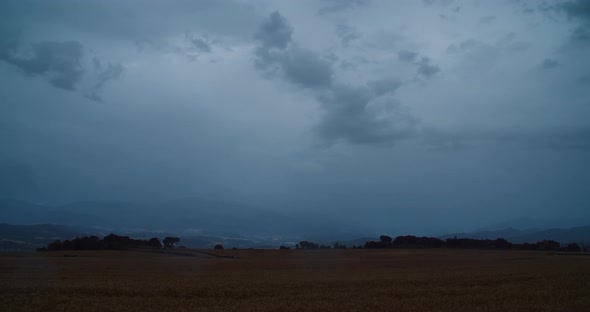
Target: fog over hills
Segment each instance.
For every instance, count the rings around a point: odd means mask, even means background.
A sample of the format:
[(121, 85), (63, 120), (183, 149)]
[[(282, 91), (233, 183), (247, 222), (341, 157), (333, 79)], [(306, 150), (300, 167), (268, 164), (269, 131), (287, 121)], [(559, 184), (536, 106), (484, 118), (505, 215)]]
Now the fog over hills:
[(465, 233), (454, 233), (440, 236), (441, 239), (451, 238), (456, 237), (461, 238), (490, 239), (503, 238), (514, 243), (528, 243), (546, 240), (553, 240), (564, 243), (567, 242), (590, 243), (590, 226), (579, 226), (581, 227), (565, 228), (533, 229), (520, 230), (512, 228), (508, 228), (500, 230)]
[(175, 233), (187, 236), (214, 235), (230, 235), (236, 237), (265, 237), (269, 240), (273, 237), (293, 237), (309, 239), (319, 239), (327, 241), (334, 239), (353, 238), (366, 233), (359, 227), (323, 216), (313, 215), (290, 216), (249, 206), (228, 202), (211, 201), (198, 198), (186, 198), (155, 204), (138, 204), (121, 201), (90, 201), (76, 202), (61, 206), (45, 206), (22, 201), (5, 199), (0, 201), (0, 222), (12, 224), (59, 224), (84, 228), (92, 232), (153, 233)]
[[(4, 245), (21, 244), (30, 250), (58, 239), (70, 239), (77, 236), (92, 235), (103, 236), (112, 233), (122, 234), (143, 238), (171, 236), (180, 236), (184, 245), (191, 247), (210, 248), (217, 243), (222, 243), (229, 247), (252, 247), (275, 248), (281, 245), (292, 245), (301, 240), (311, 240), (328, 244), (337, 241), (350, 245), (362, 245), (365, 241), (373, 240), (381, 234), (398, 235), (420, 235), (420, 233), (405, 232), (392, 226), (387, 233), (381, 233), (362, 228), (355, 224), (329, 218), (325, 216), (299, 215), (294, 216), (260, 209), (250, 206), (229, 202), (212, 201), (193, 197), (153, 204), (140, 204), (121, 201), (88, 201), (76, 202), (60, 206), (48, 206), (10, 199), (0, 200), (0, 235)], [(590, 242), (590, 226), (584, 226), (568, 228), (542, 228), (542, 220), (535, 220), (531, 218), (519, 218), (507, 223), (520, 225), (520, 228), (497, 228), (505, 223), (488, 226), (489, 230), (445, 234), (439, 237), (443, 239), (457, 237), (463, 238), (490, 239), (503, 238), (515, 243), (534, 242), (545, 240), (586, 243)], [(537, 228), (527, 227), (534, 224)]]

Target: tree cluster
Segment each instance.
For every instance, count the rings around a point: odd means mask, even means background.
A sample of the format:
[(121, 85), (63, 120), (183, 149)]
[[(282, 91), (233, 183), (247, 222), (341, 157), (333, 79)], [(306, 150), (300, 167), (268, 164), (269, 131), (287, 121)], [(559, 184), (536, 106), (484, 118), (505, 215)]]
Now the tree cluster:
[(165, 237), (163, 246), (158, 238), (155, 237), (148, 240), (144, 239), (134, 239), (127, 236), (121, 236), (113, 234), (110, 234), (101, 239), (97, 236), (79, 237), (69, 240), (62, 241), (57, 240), (50, 244), (46, 247), (38, 248), (37, 251), (49, 251), (72, 250), (122, 250), (138, 248), (144, 248), (159, 249), (163, 247), (172, 248), (181, 240), (176, 237)]
[(332, 247), (328, 245), (323, 245), (315, 243), (310, 241), (307, 241), (303, 240), (305, 241), (301, 241), (294, 247), (297, 249), (315, 250), (320, 249), (329, 249)]
[(545, 240), (534, 243), (514, 244), (503, 238), (498, 238), (494, 240), (486, 239), (456, 238), (456, 237), (443, 240), (432, 237), (399, 236), (394, 239), (385, 235), (381, 235), (379, 241), (369, 241), (364, 244), (363, 248), (375, 249), (390, 248), (452, 248), (475, 249), (528, 250), (566, 251), (581, 251), (580, 245), (572, 243), (562, 248), (559, 242), (551, 240)]

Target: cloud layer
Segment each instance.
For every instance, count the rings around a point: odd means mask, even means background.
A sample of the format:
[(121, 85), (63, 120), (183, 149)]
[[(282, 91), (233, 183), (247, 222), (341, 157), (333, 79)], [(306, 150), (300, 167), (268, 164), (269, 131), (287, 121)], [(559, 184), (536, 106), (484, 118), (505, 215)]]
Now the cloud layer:
[(399, 0), (218, 1), (26, 1), (8, 0), (0, 2), (0, 177), (7, 196), (56, 203), (85, 199), (161, 200), (189, 196), (235, 200), (302, 215), (327, 214), (380, 230), (415, 232), (465, 228), (518, 215), (535, 215), (555, 218), (565, 215), (588, 221), (590, 168), (587, 164), (590, 151), (590, 18), (587, 0), (521, 1)]

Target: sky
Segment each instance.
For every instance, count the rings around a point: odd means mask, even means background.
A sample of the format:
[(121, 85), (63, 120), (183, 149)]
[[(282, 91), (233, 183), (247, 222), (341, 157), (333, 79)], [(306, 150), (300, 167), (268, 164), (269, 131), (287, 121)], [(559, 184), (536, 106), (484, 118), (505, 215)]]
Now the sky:
[(590, 1), (378, 0), (251, 0), (150, 1), (0, 0), (0, 196), (56, 205), (74, 201), (114, 199), (141, 202), (161, 201), (192, 196), (234, 201), (291, 214), (328, 216), (380, 229), (391, 228), (419, 232), (471, 229), (522, 216), (590, 224)]

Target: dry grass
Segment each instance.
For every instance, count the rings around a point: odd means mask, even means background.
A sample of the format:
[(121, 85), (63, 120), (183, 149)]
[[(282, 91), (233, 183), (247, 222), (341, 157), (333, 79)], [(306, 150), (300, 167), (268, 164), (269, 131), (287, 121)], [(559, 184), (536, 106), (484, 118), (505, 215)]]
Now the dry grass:
[[(320, 310), (329, 311), (590, 311), (590, 257), (554, 255), (541, 252), (436, 250), (325, 250), (316, 251), (240, 250), (218, 251), (222, 255), (234, 255), (236, 259), (216, 258), (194, 252), (195, 257), (141, 252), (60, 252), (0, 255), (0, 310), (7, 311), (314, 311)], [(77, 256), (64, 258), (64, 254)]]

